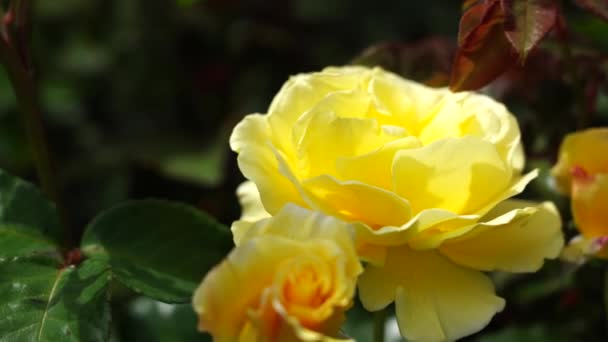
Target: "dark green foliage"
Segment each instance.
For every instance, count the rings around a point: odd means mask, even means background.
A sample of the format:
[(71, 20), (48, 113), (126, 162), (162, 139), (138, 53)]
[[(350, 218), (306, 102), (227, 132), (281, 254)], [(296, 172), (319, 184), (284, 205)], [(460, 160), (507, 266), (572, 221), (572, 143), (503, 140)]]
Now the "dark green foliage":
[(86, 256), (96, 260), (104, 260), (109, 264), (116, 279), (135, 291), (165, 302), (189, 302), (194, 290), (208, 270), (220, 261), (228, 253), (232, 244), (229, 230), (198, 210), (187, 206), (163, 201), (147, 200), (124, 204), (103, 213), (89, 225), (82, 242), (82, 251)]
[[(59, 240), (60, 226), (55, 210), (34, 186), (0, 171), (0, 318), (0, 341), (107, 341), (111, 332), (110, 306), (110, 281), (115, 278), (139, 293), (168, 302), (189, 302), (193, 291), (207, 271), (227, 254), (232, 244), (228, 229), (195, 208), (165, 201), (151, 200), (129, 202), (103, 213), (90, 224), (82, 244), (83, 257), (78, 250), (62, 253)], [(183, 306), (178, 310), (191, 319), (194, 314), (188, 306)], [(195, 321), (191, 324), (185, 334), (195, 335)]]
[(106, 341), (109, 335), (110, 314), (109, 307), (109, 283), (111, 276), (106, 265), (98, 261), (86, 261), (77, 267), (73, 266), (61, 267), (56, 259), (48, 257), (30, 257), (28, 258), (17, 258), (0, 263), (0, 313), (3, 317), (0, 321), (0, 341), (6, 342), (13, 341)]
[(0, 216), (1, 234), (10, 234), (3, 232), (10, 230), (14, 232), (20, 231), (22, 234), (43, 236), (47, 239), (56, 244), (60, 244), (63, 238), (63, 231), (57, 214), (53, 205), (43, 197), (39, 190), (32, 185), (9, 175), (0, 169)]
[(88, 260), (79, 265), (65, 265), (59, 247), (60, 227), (55, 209), (39, 192), (34, 186), (0, 171), (0, 318), (0, 341), (106, 341), (109, 335), (110, 314), (109, 309), (109, 291), (110, 273), (108, 267), (104, 262)]

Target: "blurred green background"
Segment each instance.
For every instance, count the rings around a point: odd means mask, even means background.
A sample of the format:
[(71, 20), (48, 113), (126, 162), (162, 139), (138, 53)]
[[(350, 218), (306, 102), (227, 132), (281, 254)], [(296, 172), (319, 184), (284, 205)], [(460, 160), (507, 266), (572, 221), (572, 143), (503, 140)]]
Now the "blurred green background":
[[(232, 127), (246, 114), (265, 111), (273, 96), (289, 75), (357, 61), (368, 64), (379, 63), (406, 76), (435, 85), (445, 84), (458, 29), (461, 1), (449, 0), (420, 1), (390, 0), (380, 2), (335, 0), (34, 0), (33, 56), (48, 135), (71, 223), (81, 228), (98, 212), (128, 198), (156, 197), (193, 203), (228, 224), (240, 215), (234, 189), (243, 180), (227, 142)], [(608, 327), (604, 299), (604, 265), (596, 261), (576, 271), (553, 261), (541, 272), (533, 275), (494, 275), (499, 292), (507, 298), (507, 307), (481, 334), (465, 339), (469, 341), (608, 341)], [(549, 43), (524, 67), (517, 67), (513, 74), (527, 81), (527, 89), (500, 80), (485, 90), (507, 102), (520, 121), (531, 167), (540, 167), (543, 175), (524, 196), (556, 200), (563, 212), (569, 236), (573, 235), (566, 200), (556, 195), (548, 184), (547, 175), (562, 135), (581, 126), (575, 83), (598, 71), (575, 62), (569, 78), (561, 68), (552, 69), (552, 60), (561, 65), (558, 49)], [(188, 306), (171, 306), (132, 296), (123, 289), (115, 290), (124, 297), (115, 303), (114, 341), (189, 341), (207, 338), (195, 331), (196, 320)], [(10, 84), (2, 70), (0, 74), (0, 167), (25, 178), (35, 179), (35, 171)], [(603, 55), (608, 47), (608, 25), (566, 4), (569, 26), (581, 41), (581, 47)], [(370, 317), (357, 305), (345, 330), (363, 341), (370, 340)], [(603, 85), (593, 100), (594, 112), (582, 126), (608, 124), (608, 99)], [(391, 45), (381, 45), (361, 55), (362, 51), (381, 42), (398, 42)]]

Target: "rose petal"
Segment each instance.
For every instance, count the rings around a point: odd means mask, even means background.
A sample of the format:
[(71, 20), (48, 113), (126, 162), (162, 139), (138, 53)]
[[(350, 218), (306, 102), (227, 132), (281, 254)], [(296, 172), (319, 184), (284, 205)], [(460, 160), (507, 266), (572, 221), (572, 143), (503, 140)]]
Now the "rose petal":
[[(260, 270), (274, 270), (283, 259), (294, 254), (294, 250), (299, 248), (296, 243), (281, 238), (272, 238), (252, 241), (232, 251), (224, 262), (210, 271), (201, 285), (196, 291), (193, 298), (193, 305), (200, 318), (199, 328), (219, 336), (231, 337), (236, 340), (237, 335), (245, 323), (245, 314), (248, 307), (257, 299), (263, 288), (271, 284), (274, 274), (267, 271), (263, 272)], [(241, 286), (245, 280), (248, 286)]]
[(372, 312), (384, 308), (394, 300), (396, 304), (396, 312), (401, 334), (409, 341), (444, 341), (453, 340), (477, 332), (487, 325), (495, 313), (501, 311), (504, 306), (504, 300), (496, 296), (491, 281), (480, 272), (458, 266), (434, 251), (414, 251), (406, 247), (390, 248), (386, 264), (382, 267), (369, 266), (359, 280), (359, 294), (364, 307)]
[(266, 122), (266, 117), (258, 114), (253, 114), (246, 117), (236, 126), (230, 138), (230, 144), (232, 149), (238, 153), (238, 165), (245, 177), (253, 181), (256, 185), (259, 191), (262, 202), (266, 211), (272, 214), (278, 211), (286, 202), (302, 203), (297, 190), (288, 179), (283, 176), (278, 172), (279, 164), (271, 146), (271, 138), (268, 125)]
[[(355, 282), (362, 269), (346, 230), (331, 224), (320, 225), (316, 224), (310, 229), (306, 229), (304, 234), (296, 233), (301, 226), (285, 227), (269, 218), (261, 221), (267, 226), (265, 234), (247, 240), (233, 250), (223, 262), (210, 271), (194, 294), (193, 305), (199, 316), (199, 329), (210, 332), (217, 340), (233, 341), (243, 336), (275, 336), (284, 325), (282, 321), (296, 316), (300, 324), (289, 324), (298, 329), (304, 326), (319, 333), (334, 336), (337, 332), (336, 319), (343, 318), (342, 312), (350, 306), (355, 290)], [(322, 301), (309, 307), (293, 299), (284, 296), (282, 292), (292, 268), (284, 264), (287, 260), (295, 264), (300, 263), (313, 266), (319, 277), (327, 280), (324, 289), (328, 296)], [(309, 335), (306, 331), (295, 331), (296, 334)]]
[(268, 118), (273, 135), (276, 139), (275, 143), (280, 150), (293, 150), (291, 135), (291, 131), (296, 121), (329, 93), (342, 90), (351, 90), (357, 87), (362, 82), (361, 73), (369, 73), (366, 69), (359, 67), (351, 67), (347, 68), (327, 68), (321, 72), (308, 74), (301, 74), (293, 76), (288, 80), (274, 98), (268, 110)]
[(391, 192), (356, 181), (340, 181), (330, 176), (324, 175), (303, 182), (302, 186), (307, 195), (318, 209), (328, 214), (336, 216), (350, 222), (362, 222), (369, 226), (375, 227), (390, 226), (399, 226), (409, 221), (411, 217), (411, 210), (408, 202)]
[(242, 210), (241, 216), (241, 220), (254, 222), (267, 217), (271, 216), (265, 209), (261, 201), (260, 194), (254, 182), (246, 181), (239, 185), (236, 191)]
[(411, 148), (418, 148), (422, 146), (419, 140), (415, 137), (406, 137), (387, 143), (379, 149), (370, 153), (351, 157), (341, 157), (337, 158), (336, 165), (337, 173), (340, 179), (345, 180), (353, 180), (358, 181), (378, 187), (392, 192), (392, 173), (391, 167), (394, 157), (398, 151)]
[[(359, 109), (348, 110), (351, 107), (339, 108), (348, 114), (341, 114), (337, 110), (329, 110), (323, 107), (313, 109), (304, 119), (308, 121), (300, 134), (296, 128), (294, 132), (298, 156), (300, 160), (296, 174), (300, 180), (324, 174), (336, 174), (336, 159), (342, 157), (352, 157), (368, 153), (378, 149), (396, 138), (393, 131), (388, 132), (381, 127), (375, 119), (355, 117), (349, 115), (357, 115), (354, 111)], [(358, 108), (366, 104), (357, 105), (363, 96), (356, 96), (352, 101), (345, 101)], [(337, 97), (333, 95), (327, 98)], [(346, 96), (344, 93), (339, 96)]]
[(564, 193), (569, 194), (571, 190), (571, 184), (572, 178), (570, 173), (573, 166), (578, 166), (584, 168), (589, 174), (602, 173), (608, 173), (608, 140), (608, 128), (593, 128), (583, 131), (581, 131), (570, 134), (564, 139), (560, 147), (559, 158), (557, 163), (552, 170), (552, 174), (555, 178), (558, 189)]
[(419, 149), (402, 150), (396, 156), (392, 167), (395, 192), (410, 201), (415, 214), (427, 208), (438, 208), (461, 214), (473, 214), (498, 195), (502, 193), (508, 188), (512, 172), (500, 157), (492, 144), (477, 137), (465, 137), (463, 138), (451, 138), (440, 140)]
[(428, 121), (434, 114), (438, 104), (443, 96), (448, 93), (446, 89), (433, 89), (424, 85), (401, 78), (395, 75), (377, 68), (373, 70), (373, 77), (370, 82), (368, 90), (374, 97), (375, 106), (378, 110), (378, 119), (381, 124), (385, 124), (403, 127), (412, 135), (418, 135), (422, 128), (424, 122)]
[(458, 215), (448, 211), (439, 209), (426, 209), (417, 215), (405, 224), (401, 226), (386, 226), (375, 229), (363, 224), (354, 225), (356, 232), (356, 238), (358, 245), (363, 245), (370, 244), (387, 247), (388, 246), (398, 246), (406, 244), (415, 249), (427, 249), (434, 248), (440, 245), (442, 241), (464, 234), (474, 228), (476, 223), (480, 217), (479, 215)]
[(586, 237), (596, 237), (608, 235), (608, 174), (595, 174), (589, 179), (574, 180), (572, 190), (572, 200), (571, 205), (575, 223), (576, 223), (579, 231)]
[(473, 232), (453, 241), (448, 241), (442, 244), (440, 248), (441, 253), (461, 265), (484, 271), (533, 272), (539, 270), (545, 258), (557, 258), (564, 244), (561, 228), (561, 220), (555, 206), (549, 202), (538, 204), (525, 201), (510, 200), (503, 203), (481, 220), (487, 220), (504, 215), (517, 209), (531, 207), (539, 209), (530, 215), (523, 215), (511, 220), (507, 223), (483, 230), (480, 234)]
[(492, 143), (503, 160), (509, 161), (514, 168), (520, 171), (523, 167), (522, 149), (520, 139), (520, 134), (515, 117), (509, 113), (505, 106), (484, 95), (467, 92), (445, 94), (435, 116), (422, 130), (419, 138), (426, 144), (449, 137), (475, 136)]

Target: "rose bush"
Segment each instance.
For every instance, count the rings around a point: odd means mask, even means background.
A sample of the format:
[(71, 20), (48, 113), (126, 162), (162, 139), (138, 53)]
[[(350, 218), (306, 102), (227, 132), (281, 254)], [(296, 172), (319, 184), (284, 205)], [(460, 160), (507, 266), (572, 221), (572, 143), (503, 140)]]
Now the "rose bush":
[(199, 329), (210, 332), (215, 341), (332, 341), (337, 340), (339, 329), (344, 319), (344, 311), (351, 306), (356, 286), (357, 277), (362, 271), (348, 229), (344, 228), (345, 223), (318, 213), (312, 213), (308, 210), (288, 205), (274, 217), (261, 220), (249, 229), (246, 242), (234, 249), (225, 261), (210, 271), (194, 295), (193, 304), (199, 316)]
[(266, 114), (251, 114), (235, 127), (229, 143), (238, 155), (239, 167), (249, 181), (238, 190), (243, 206), (243, 218), (232, 226), (237, 245), (246, 243), (249, 230), (260, 217), (274, 215), (289, 202), (350, 222), (355, 235), (357, 254), (369, 264), (359, 281), (360, 298), (367, 310), (380, 310), (396, 300), (397, 318), (402, 335), (409, 340), (433, 341), (455, 339), (478, 331), (503, 307), (504, 301), (495, 295), (492, 283), (481, 271), (499, 270), (517, 272), (531, 272), (540, 268), (544, 259), (556, 257), (563, 244), (559, 217), (553, 205), (510, 200), (536, 176), (536, 172), (522, 174), (524, 160), (517, 122), (504, 106), (485, 96), (472, 93), (453, 93), (446, 89), (434, 89), (404, 79), (378, 68), (346, 67), (325, 69), (321, 72), (294, 76), (278, 92)]

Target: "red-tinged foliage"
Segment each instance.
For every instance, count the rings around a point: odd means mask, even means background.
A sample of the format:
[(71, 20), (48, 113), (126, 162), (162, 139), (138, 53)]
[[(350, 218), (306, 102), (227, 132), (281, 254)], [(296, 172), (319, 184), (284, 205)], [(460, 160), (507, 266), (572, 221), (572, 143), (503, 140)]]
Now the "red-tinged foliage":
[(567, 41), (569, 38), (568, 25), (567, 27), (566, 19), (563, 12), (562, 11), (558, 11), (554, 31), (557, 38), (559, 40), (563, 42)]
[(467, 9), (464, 13), (459, 23), (459, 28), (458, 41), (459, 47), (464, 45), (468, 38), (483, 25), (493, 24), (496, 21), (503, 21), (502, 14), (498, 15), (495, 15), (495, 11), (499, 5), (499, 0), (482, 0), (473, 5), (469, 5)]
[(470, 7), (479, 2), (483, 1), (485, 0), (465, 0), (463, 1), (462, 10), (464, 11), (468, 9)]
[(556, 0), (501, 0), (501, 5), (505, 14), (505, 33), (507, 38), (519, 55), (523, 63), (528, 54), (546, 35), (555, 26), (558, 10)]
[(581, 7), (589, 11), (604, 20), (608, 22), (608, 0), (575, 0), (575, 3)]
[(585, 87), (584, 98), (585, 96), (584, 110), (589, 113), (594, 114), (597, 110), (597, 100), (599, 93), (601, 87), (605, 81), (605, 75), (601, 73), (596, 73), (598, 74), (593, 75)]
[(503, 74), (491, 83), (489, 91), (493, 97), (503, 100), (509, 97), (523, 100), (531, 105), (543, 100), (540, 93), (543, 88), (543, 84), (547, 82), (560, 82), (563, 76), (564, 65), (560, 62), (560, 57), (556, 52), (539, 49), (535, 49), (528, 57), (524, 65), (516, 63)]
[(486, 0), (469, 7), (462, 16), (459, 29), (459, 46), (453, 62), (450, 80), (450, 89), (454, 91), (473, 90), (478, 89), (486, 85), (513, 65), (516, 56), (504, 32), (505, 17), (504, 12), (499, 0)]

